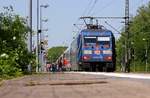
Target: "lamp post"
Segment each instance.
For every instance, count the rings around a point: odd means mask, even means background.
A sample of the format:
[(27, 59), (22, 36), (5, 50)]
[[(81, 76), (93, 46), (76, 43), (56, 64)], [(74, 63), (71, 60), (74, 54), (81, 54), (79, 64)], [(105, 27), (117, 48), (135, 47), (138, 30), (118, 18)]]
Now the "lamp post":
[[(29, 3), (29, 29), (30, 27), (29, 31), (30, 29), (29, 34), (29, 41), (30, 45), (29, 43), (30, 47), (29, 45), (29, 50), (32, 54), (32, 0), (30, 0)], [(32, 67), (31, 64), (31, 62), (28, 66), (28, 71), (32, 72), (31, 67)], [(15, 39), (16, 39), (16, 37), (12, 38)]]
[(46, 8), (50, 6), (47, 4), (45, 5), (40, 5), (40, 29), (42, 32), (42, 23), (43, 21), (46, 22), (48, 21), (48, 19), (42, 20), (42, 8)]
[(125, 52), (125, 47), (126, 47), (125, 43), (122, 43), (122, 53), (121, 64), (122, 68), (121, 66), (121, 71), (124, 72), (126, 71), (126, 66), (125, 61), (126, 63), (125, 58), (126, 58), (125, 54), (124, 50)]
[(36, 72), (39, 72), (39, 32), (40, 34), (39, 25), (39, 0), (37, 0), (37, 41), (36, 54), (36, 62), (37, 60)]
[(42, 36), (43, 38), (42, 33), (43, 35), (42, 31), (43, 33), (42, 22), (47, 22), (49, 20), (47, 19), (43, 20), (42, 17), (42, 8), (46, 8), (50, 6), (47, 4), (45, 5), (40, 5), (40, 32), (41, 30), (40, 35), (40, 49), (39, 47), (40, 54), (41, 60), (40, 58), (41, 62), (41, 64), (40, 62), (42, 69), (44, 68), (43, 65), (44, 60), (43, 51), (41, 48), (43, 48), (44, 44), (44, 42)]
[(135, 68), (135, 51), (134, 47), (135, 49), (134, 45), (134, 41), (131, 42), (132, 48), (132, 55), (131, 53), (133, 60), (134, 72), (136, 71)]
[(30, 4), (29, 13), (29, 19), (30, 31), (30, 52), (32, 52), (32, 0), (30, 0)]
[(145, 64), (146, 62), (145, 70), (147, 73), (148, 69), (148, 65), (147, 67), (148, 63), (147, 61), (148, 53), (148, 40), (144, 38), (143, 37), (143, 41), (146, 41), (145, 50), (145, 59), (146, 57)]

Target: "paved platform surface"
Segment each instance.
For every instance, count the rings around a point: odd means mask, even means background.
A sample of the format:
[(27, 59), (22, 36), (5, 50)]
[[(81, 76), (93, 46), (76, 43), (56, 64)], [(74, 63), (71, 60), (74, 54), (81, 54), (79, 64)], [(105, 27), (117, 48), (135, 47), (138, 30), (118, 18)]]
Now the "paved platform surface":
[(115, 78), (113, 75), (113, 77), (104, 75), (99, 73), (98, 75), (93, 74), (69, 73), (50, 73), (48, 74), (43, 74), (28, 76), (12, 80), (5, 81), (1, 87), (0, 88), (0, 98), (150, 98), (150, 80), (148, 79), (135, 79), (119, 77)]
[(150, 80), (150, 74), (148, 73), (114, 73), (100, 72), (71, 72), (74, 73), (84, 74), (93, 75), (101, 75), (115, 77), (125, 78), (138, 79), (145, 79), (148, 80), (146, 79)]

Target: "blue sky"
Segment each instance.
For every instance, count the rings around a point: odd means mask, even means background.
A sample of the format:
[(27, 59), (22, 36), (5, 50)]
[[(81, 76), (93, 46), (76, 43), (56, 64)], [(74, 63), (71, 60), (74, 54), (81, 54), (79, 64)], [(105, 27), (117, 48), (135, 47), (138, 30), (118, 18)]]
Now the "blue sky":
[[(45, 35), (48, 34), (48, 40), (49, 47), (63, 45), (68, 45), (71, 43), (72, 39), (75, 34), (76, 33), (73, 32), (78, 30), (77, 28), (73, 26), (74, 23), (78, 24), (82, 22), (77, 19), (81, 16), (85, 16), (89, 15), (96, 16), (124, 16), (124, 12), (125, 0), (40, 0), (41, 2), (41, 4), (48, 4), (50, 5), (49, 8), (45, 9), (43, 9), (43, 18), (47, 18), (49, 19), (48, 23), (43, 23), (43, 28), (45, 29), (49, 28), (48, 32), (44, 32)], [(28, 16), (29, 12), (29, 0), (0, 0), (1, 1), (0, 6), (0, 11), (2, 11), (2, 7), (12, 5), (14, 8), (15, 13), (16, 13), (24, 17)], [(136, 15), (136, 11), (138, 8), (140, 6), (148, 3), (150, 0), (130, 0), (130, 15)], [(121, 23), (122, 20), (110, 20), (106, 19), (108, 20), (100, 20), (98, 21), (108, 29), (112, 30), (114, 33), (117, 31), (115, 31), (107, 25), (106, 25), (105, 21), (106, 21), (118, 30), (120, 31), (124, 24)], [(36, 0), (33, 0), (33, 26), (35, 32), (36, 30)], [(115, 35), (117, 39), (119, 35), (115, 33)]]

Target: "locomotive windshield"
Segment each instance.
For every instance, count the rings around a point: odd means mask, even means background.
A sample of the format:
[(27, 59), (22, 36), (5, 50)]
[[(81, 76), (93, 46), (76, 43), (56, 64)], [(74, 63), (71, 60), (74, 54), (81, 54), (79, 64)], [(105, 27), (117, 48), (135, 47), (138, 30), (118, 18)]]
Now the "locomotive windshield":
[(102, 46), (104, 48), (110, 48), (110, 42), (108, 41), (99, 41), (98, 44)]
[(98, 37), (97, 41), (98, 39), (98, 44), (103, 46), (105, 48), (110, 48), (110, 37)]
[(110, 41), (110, 37), (98, 37), (98, 39), (96, 40), (101, 41)]
[(97, 45), (95, 44), (99, 45), (104, 48), (110, 48), (110, 37), (104, 37), (100, 36), (102, 37), (84, 37), (84, 44), (87, 45), (95, 45), (93, 44)]
[(96, 43), (97, 42), (97, 38), (95, 37), (84, 37), (84, 43)]

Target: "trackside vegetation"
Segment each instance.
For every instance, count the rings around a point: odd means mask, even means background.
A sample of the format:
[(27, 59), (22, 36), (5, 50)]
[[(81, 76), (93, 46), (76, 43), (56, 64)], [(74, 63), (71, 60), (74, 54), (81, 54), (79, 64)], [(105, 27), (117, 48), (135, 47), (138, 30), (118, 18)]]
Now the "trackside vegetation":
[[(132, 72), (145, 72), (146, 70), (146, 59), (147, 61), (147, 71), (149, 71), (150, 73), (150, 2), (146, 5), (144, 5), (138, 9), (136, 16), (131, 19), (131, 22), (129, 28), (130, 36), (129, 34), (130, 40), (129, 38), (130, 46), (130, 60), (131, 64), (130, 67)], [(123, 33), (122, 33), (121, 37), (118, 39), (117, 44), (117, 64), (119, 65), (118, 68), (121, 68), (121, 66), (120, 66), (124, 58), (124, 54), (125, 40), (127, 40), (125, 35), (127, 34)], [(146, 52), (147, 50), (147, 54), (146, 56)]]
[(58, 47), (53, 47), (48, 50), (48, 58), (49, 62), (56, 62), (56, 61), (63, 53), (67, 48), (68, 47), (60, 46), (56, 46)]
[(27, 21), (23, 18), (18, 15), (17, 15), (13, 12), (13, 8), (11, 6), (9, 7), (5, 7), (3, 11), (3, 12), (0, 13), (0, 78), (7, 78), (19, 76), (24, 74), (27, 73), (27, 66), (34, 58), (33, 54), (32, 54), (28, 51), (27, 44), (27, 36), (29, 29), (27, 25)]

